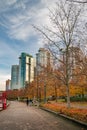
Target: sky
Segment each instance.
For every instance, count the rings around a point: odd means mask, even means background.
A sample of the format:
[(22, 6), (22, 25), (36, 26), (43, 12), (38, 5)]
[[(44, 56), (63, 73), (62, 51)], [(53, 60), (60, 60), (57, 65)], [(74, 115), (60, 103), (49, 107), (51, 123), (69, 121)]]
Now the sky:
[(5, 84), (7, 79), (11, 79), (11, 66), (14, 65), (19, 64), (19, 60), (18, 57), (20, 56), (21, 52), (25, 52), (35, 57), (36, 53), (37, 53), (39, 48), (44, 46), (42, 45), (44, 44), (41, 36), (40, 35), (32, 26), (33, 25), (41, 27), (47, 25), (49, 25), (48, 13), (48, 9), (50, 6), (50, 8), (54, 6), (54, 5), (57, 0), (52, 0), (54, 1), (48, 0), (0, 0), (0, 90), (5, 90)]
[(49, 12), (48, 8), (52, 9), (55, 5), (55, 1), (56, 2), (59, 0), (0, 0), (0, 90), (5, 90), (5, 86), (6, 82), (7, 79), (11, 79), (11, 66), (14, 65), (19, 64), (19, 60), (18, 57), (20, 56), (21, 52), (24, 52), (29, 54), (35, 57), (40, 47), (43, 47), (44, 43), (43, 39), (39, 32), (35, 30), (32, 26), (33, 25), (37, 26), (41, 28), (44, 26), (51, 26), (49, 18)]

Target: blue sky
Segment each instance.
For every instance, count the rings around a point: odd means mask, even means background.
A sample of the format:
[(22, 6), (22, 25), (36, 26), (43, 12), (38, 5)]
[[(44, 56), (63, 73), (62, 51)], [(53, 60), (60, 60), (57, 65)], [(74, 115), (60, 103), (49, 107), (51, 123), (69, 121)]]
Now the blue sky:
[(35, 55), (40, 47), (42, 47), (44, 43), (43, 42), (42, 37), (33, 29), (31, 25), (33, 24), (37, 26), (40, 26), (49, 25), (48, 12), (48, 11), (47, 7), (51, 7), (50, 8), (54, 6), (54, 3), (58, 0), (52, 0), (54, 1), (48, 0), (0, 0), (0, 90), (4, 89), (5, 87), (5, 82), (6, 80), (11, 78), (11, 66), (15, 64), (18, 64), (19, 62), (18, 58), (22, 51), (30, 54), (34, 56), (35, 58)]

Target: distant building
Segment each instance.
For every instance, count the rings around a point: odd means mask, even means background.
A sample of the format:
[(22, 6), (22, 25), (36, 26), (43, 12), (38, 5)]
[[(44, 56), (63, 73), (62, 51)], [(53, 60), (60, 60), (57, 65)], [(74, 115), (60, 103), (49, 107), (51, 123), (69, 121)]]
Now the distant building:
[(75, 77), (76, 73), (79, 73), (81, 69), (81, 68), (83, 65), (82, 66), (83, 62), (82, 64), (84, 57), (84, 55), (82, 51), (79, 47), (69, 47), (69, 49), (67, 55), (65, 50), (63, 51), (61, 51), (60, 60), (61, 61), (60, 64), (60, 70), (63, 71), (64, 74), (66, 69), (68, 74), (68, 75), (71, 81), (72, 77), (75, 81), (76, 77), (76, 75)]
[(11, 80), (9, 79), (7, 80), (6, 81), (6, 91), (7, 91), (11, 89)]
[(17, 89), (19, 89), (18, 83), (19, 77), (19, 65), (12, 65), (11, 72), (11, 88), (12, 90)]
[[(78, 64), (82, 62), (80, 61), (82, 61), (84, 56), (82, 50), (78, 47), (71, 47), (69, 48), (68, 57), (68, 65), (71, 66), (69, 67), (74, 69), (78, 66), (80, 65)], [(62, 55), (60, 57), (60, 59), (63, 61), (60, 63), (64, 62), (62, 63), (66, 63), (66, 51), (62, 52)]]
[(34, 75), (35, 63), (35, 59), (30, 55), (26, 53), (21, 53), (20, 57), (19, 58), (19, 88), (22, 88), (26, 86), (26, 84), (30, 84), (34, 79)]
[(44, 70), (42, 69), (45, 67), (53, 67), (53, 63), (51, 53), (47, 50), (45, 48), (41, 48), (37, 51), (39, 52), (36, 54), (36, 67), (37, 73), (39, 73)]

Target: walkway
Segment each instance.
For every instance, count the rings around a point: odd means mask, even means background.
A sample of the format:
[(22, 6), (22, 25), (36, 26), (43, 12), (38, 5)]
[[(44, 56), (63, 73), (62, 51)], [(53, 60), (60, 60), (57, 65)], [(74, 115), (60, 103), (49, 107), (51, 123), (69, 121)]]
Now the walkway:
[[(42, 110), (37, 107), (27, 106), (26, 104), (19, 102), (15, 101), (17, 102), (11, 102), (10, 106), (7, 109), (0, 112), (0, 130), (82, 130), (82, 126), (79, 125), (67, 120), (65, 120), (48, 112)], [(86, 130), (87, 130), (87, 129), (83, 129)]]

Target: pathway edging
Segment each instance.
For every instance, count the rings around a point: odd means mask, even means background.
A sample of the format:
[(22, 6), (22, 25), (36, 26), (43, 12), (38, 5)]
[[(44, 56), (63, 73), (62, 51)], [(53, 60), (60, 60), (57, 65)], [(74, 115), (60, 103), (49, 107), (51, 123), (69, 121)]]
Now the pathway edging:
[(43, 107), (40, 107), (41, 109), (49, 112), (62, 117), (72, 121), (76, 123), (80, 124), (86, 127), (87, 127), (87, 123), (80, 121), (74, 118), (70, 117), (66, 115), (61, 114), (60, 112), (56, 112)]

